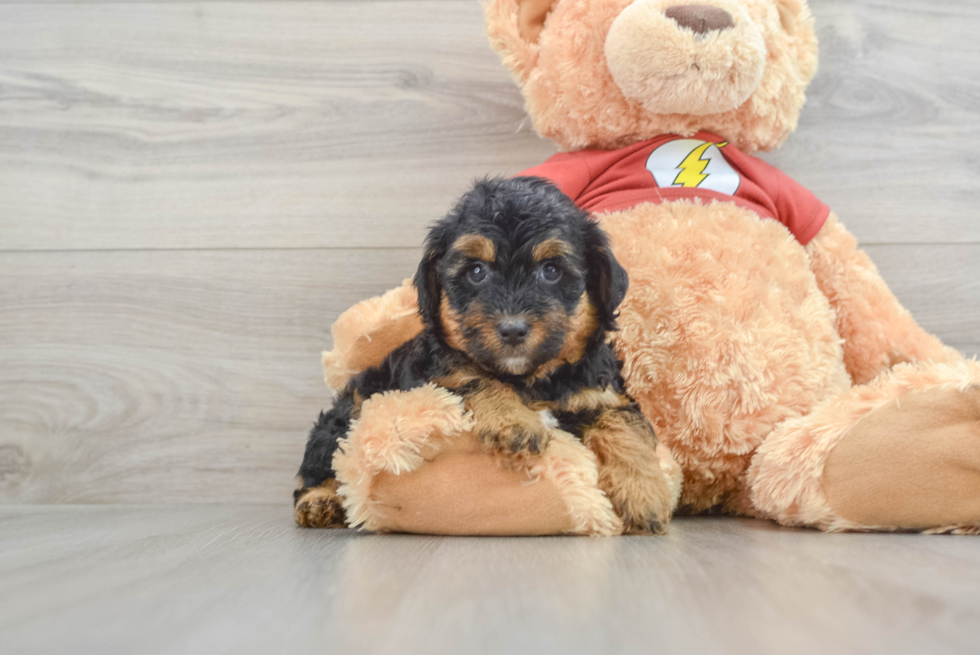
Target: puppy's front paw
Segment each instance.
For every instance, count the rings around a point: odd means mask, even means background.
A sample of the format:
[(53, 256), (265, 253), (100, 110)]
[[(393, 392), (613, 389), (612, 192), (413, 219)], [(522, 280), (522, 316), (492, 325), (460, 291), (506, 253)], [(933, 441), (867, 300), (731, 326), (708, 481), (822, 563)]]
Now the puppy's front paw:
[(640, 518), (636, 517), (628, 517), (624, 520), (625, 526), (624, 533), (632, 535), (661, 535), (667, 532), (666, 526), (669, 519), (669, 514), (664, 517), (656, 516)]
[(658, 535), (665, 534), (671, 517), (671, 499), (669, 490), (658, 485), (643, 484), (642, 480), (636, 480), (631, 493), (621, 493), (612, 498), (613, 502), (623, 519), (625, 528), (624, 533), (635, 535)]
[(304, 489), (297, 493), (297, 499), (294, 509), (294, 518), (297, 524), (303, 527), (318, 528), (346, 528), (346, 517), (341, 498), (336, 491), (336, 481), (330, 481), (323, 486)]
[(499, 430), (492, 431), (488, 430), (481, 432), (481, 437), (488, 446), (514, 454), (524, 454), (537, 455), (545, 450), (551, 438), (550, 430), (538, 420), (530, 420), (502, 425)]

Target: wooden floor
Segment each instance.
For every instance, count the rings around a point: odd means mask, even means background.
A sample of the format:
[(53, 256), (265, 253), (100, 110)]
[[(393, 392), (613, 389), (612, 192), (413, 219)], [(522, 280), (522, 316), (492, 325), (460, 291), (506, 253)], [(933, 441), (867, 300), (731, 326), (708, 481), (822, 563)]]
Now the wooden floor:
[(831, 535), (775, 527), (767, 522), (729, 519), (680, 519), (667, 537), (480, 539), (361, 535), (347, 531), (315, 531), (296, 528), (280, 506), (71, 507), (0, 508), (0, 641), (3, 653), (365, 653), (423, 655), (471, 653), (743, 653), (753, 655), (795, 653), (976, 653), (980, 610), (980, 549), (971, 537), (903, 535)]
[[(520, 172), (554, 152), (529, 129), (519, 93), (485, 43), (478, 0), (112, 0), (0, 0), (0, 507), (0, 653), (261, 653), (667, 652), (978, 652), (980, 541), (974, 539), (821, 534), (777, 529), (764, 522), (681, 520), (667, 539), (450, 540), (300, 531), (291, 524), (288, 504), (307, 429), (327, 400), (317, 353), (330, 346), (329, 325), (348, 305), (397, 284), (414, 270), (423, 231), (476, 176)], [(812, 0), (823, 56), (798, 130), (780, 151), (765, 156), (832, 206), (868, 250), (899, 297), (925, 327), (965, 353), (980, 353), (980, 5), (973, 0)]]

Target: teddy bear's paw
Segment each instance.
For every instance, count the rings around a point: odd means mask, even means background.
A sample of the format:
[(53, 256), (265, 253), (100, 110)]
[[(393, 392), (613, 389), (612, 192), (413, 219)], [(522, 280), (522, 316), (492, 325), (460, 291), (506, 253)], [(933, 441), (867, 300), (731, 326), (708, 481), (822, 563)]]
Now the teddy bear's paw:
[(297, 491), (297, 499), (294, 511), (294, 518), (297, 524), (302, 527), (317, 528), (346, 528), (346, 517), (341, 498), (336, 491), (336, 481), (328, 481), (324, 486), (304, 489)]

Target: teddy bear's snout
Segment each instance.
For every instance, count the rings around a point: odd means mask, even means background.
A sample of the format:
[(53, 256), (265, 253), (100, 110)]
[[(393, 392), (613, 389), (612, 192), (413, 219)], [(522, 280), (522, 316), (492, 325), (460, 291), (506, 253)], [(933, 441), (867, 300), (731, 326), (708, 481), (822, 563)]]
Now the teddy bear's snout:
[(735, 24), (732, 16), (727, 11), (711, 5), (697, 4), (681, 5), (669, 7), (664, 11), (665, 15), (682, 27), (692, 29), (697, 35), (703, 35), (712, 31), (720, 31), (732, 28)]
[(742, 6), (731, 0), (716, 0), (712, 5), (682, 0), (635, 0), (616, 17), (608, 31), (604, 48), (607, 67), (614, 81), (626, 98), (655, 114), (705, 115), (730, 111), (745, 103), (761, 81), (766, 61), (766, 45), (759, 27)]

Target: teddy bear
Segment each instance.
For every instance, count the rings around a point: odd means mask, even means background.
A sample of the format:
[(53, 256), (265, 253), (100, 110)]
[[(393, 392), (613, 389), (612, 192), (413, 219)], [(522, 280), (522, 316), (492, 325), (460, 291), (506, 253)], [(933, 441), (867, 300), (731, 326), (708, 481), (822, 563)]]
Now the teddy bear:
[[(813, 22), (806, 0), (486, 0), (488, 38), (522, 91), (534, 129), (557, 145), (560, 154), (521, 174), (547, 178), (600, 221), (631, 281), (613, 338), (629, 391), (660, 438), (656, 455), (670, 484), (678, 513), (719, 512), (826, 530), (980, 533), (980, 367), (923, 330), (897, 299), (839, 218), (811, 192), (753, 154), (777, 148), (795, 128), (819, 57)], [(432, 386), (370, 398), (334, 461), (339, 480), (329, 488), (311, 490), (297, 505), (297, 522), (311, 526), (323, 508), (343, 504), (345, 524), (377, 530), (463, 534), (619, 534), (624, 528), (596, 478), (596, 453), (560, 434), (539, 458), (516, 465), (482, 449), (457, 398)], [(413, 288), (404, 286), (352, 308), (334, 326), (334, 350), (324, 355), (326, 381), (334, 389), (420, 331)]]

